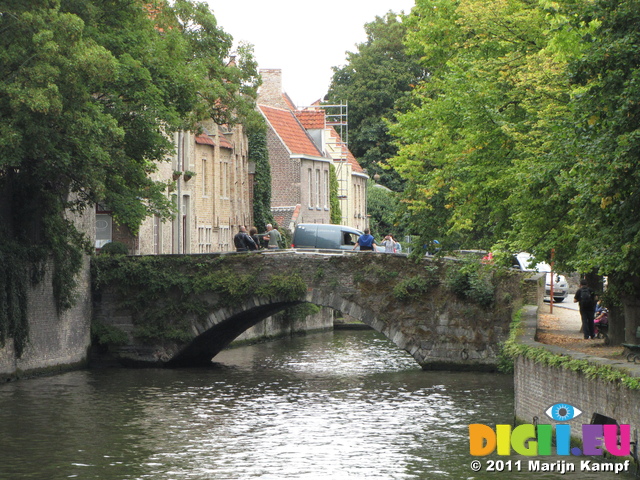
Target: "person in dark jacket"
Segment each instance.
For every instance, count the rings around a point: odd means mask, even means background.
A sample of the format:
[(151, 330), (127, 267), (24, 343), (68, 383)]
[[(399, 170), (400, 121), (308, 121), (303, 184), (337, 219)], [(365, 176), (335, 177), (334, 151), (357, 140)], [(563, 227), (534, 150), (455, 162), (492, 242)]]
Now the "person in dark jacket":
[(579, 303), (579, 307), (582, 323), (584, 339), (595, 339), (595, 333), (594, 322), (596, 303), (596, 297), (594, 292), (588, 287), (587, 279), (582, 279), (580, 282), (580, 287), (576, 292), (574, 299), (574, 303)]
[(244, 252), (252, 250), (257, 250), (257, 246), (254, 241), (247, 233), (245, 226), (240, 226), (239, 231), (234, 237), (234, 243), (237, 252)]

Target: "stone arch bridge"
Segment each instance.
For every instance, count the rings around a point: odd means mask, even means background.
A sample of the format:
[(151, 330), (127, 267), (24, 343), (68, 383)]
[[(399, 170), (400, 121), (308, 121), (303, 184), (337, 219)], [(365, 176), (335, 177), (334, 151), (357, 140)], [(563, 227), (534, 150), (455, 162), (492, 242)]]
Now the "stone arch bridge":
[(306, 302), (335, 309), (351, 316), (385, 335), (400, 348), (407, 351), (425, 369), (459, 369), (492, 370), (496, 367), (500, 343), (506, 340), (514, 311), (526, 303), (537, 303), (541, 297), (540, 282), (525, 277), (521, 272), (459, 260), (426, 258), (418, 261), (396, 254), (321, 251), (283, 250), (276, 252), (128, 257), (102, 256), (94, 260), (94, 331), (102, 332), (102, 344), (124, 364), (174, 367), (210, 364), (213, 357), (248, 328), (286, 308)]

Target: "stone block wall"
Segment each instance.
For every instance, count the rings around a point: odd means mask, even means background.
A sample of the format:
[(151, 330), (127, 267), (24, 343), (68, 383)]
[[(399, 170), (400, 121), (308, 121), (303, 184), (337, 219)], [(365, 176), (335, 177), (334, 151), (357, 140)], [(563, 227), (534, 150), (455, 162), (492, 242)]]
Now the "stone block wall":
[(619, 424), (630, 424), (632, 432), (640, 430), (640, 391), (630, 390), (623, 386), (599, 379), (588, 379), (582, 374), (570, 370), (538, 364), (528, 359), (519, 358), (515, 366), (514, 385), (515, 415), (519, 422), (526, 423), (533, 423), (536, 416), (539, 423), (555, 423), (543, 413), (552, 405), (559, 403), (568, 403), (584, 412), (570, 423), (574, 432), (579, 432), (579, 425), (590, 423), (594, 413), (617, 419)]
[(324, 330), (331, 330), (333, 327), (333, 311), (328, 308), (323, 308), (317, 313), (306, 317), (302, 319), (291, 320), (280, 314), (269, 317), (250, 328), (240, 335), (236, 339), (231, 345), (247, 342), (278, 337), (283, 337), (301, 333)]
[[(16, 356), (12, 338), (8, 339), (0, 350), (0, 382), (87, 366), (90, 341), (90, 328), (92, 312), (91, 282), (89, 257), (85, 257), (83, 266), (76, 279), (77, 285), (75, 292), (76, 302), (75, 306), (58, 315), (51, 281), (52, 277), (52, 263), (46, 265), (44, 278), (37, 284), (31, 287), (27, 293), (27, 311), (29, 331), (28, 342), (20, 358)], [(90, 210), (81, 215), (73, 216), (72, 219), (78, 230), (85, 233), (91, 243), (95, 243), (95, 210)]]

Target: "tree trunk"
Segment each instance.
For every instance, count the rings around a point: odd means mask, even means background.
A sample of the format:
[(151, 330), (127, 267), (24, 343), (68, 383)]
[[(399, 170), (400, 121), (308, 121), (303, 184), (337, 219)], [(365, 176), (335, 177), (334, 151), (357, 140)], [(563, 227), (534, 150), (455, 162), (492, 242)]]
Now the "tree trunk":
[(0, 223), (6, 231), (0, 232), (10, 237), (12, 236), (13, 232), (12, 209), (13, 187), (13, 169), (8, 169), (4, 173), (4, 177), (0, 179)]
[(637, 276), (627, 277), (624, 289), (619, 296), (624, 310), (625, 324), (625, 343), (636, 344), (640, 344), (640, 339), (636, 335), (637, 331), (640, 326), (640, 277)]
[(625, 322), (624, 309), (620, 306), (615, 305), (608, 307), (609, 313), (609, 320), (608, 337), (611, 345), (620, 345), (621, 343), (625, 343)]
[(625, 277), (615, 273), (608, 276), (608, 282), (607, 287), (602, 296), (605, 306), (609, 312), (609, 322), (608, 337), (611, 345), (619, 345), (626, 342), (625, 337), (626, 328), (625, 321), (624, 308), (621, 302), (621, 295), (622, 289), (625, 283)]

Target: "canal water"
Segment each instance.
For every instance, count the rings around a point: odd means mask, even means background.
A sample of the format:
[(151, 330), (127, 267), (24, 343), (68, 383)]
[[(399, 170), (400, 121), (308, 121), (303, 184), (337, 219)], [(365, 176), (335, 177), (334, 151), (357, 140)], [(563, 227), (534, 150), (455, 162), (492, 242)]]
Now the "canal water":
[[(374, 331), (336, 331), (232, 349), (219, 354), (213, 368), (169, 370), (94, 369), (0, 385), (0, 480), (99, 479), (103, 480), (306, 479), (343, 480), (534, 478), (616, 479), (628, 477), (609, 473), (570, 472), (565, 475), (529, 472), (525, 457), (510, 456), (512, 472), (486, 472), (490, 458), (481, 458), (483, 470), (472, 472), (468, 441), (469, 423), (513, 423), (513, 389), (511, 376), (496, 374), (422, 371), (409, 356)], [(538, 457), (547, 462), (555, 462), (559, 457)]]

